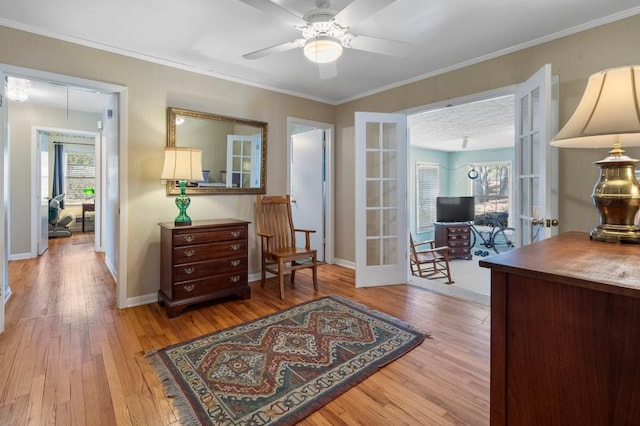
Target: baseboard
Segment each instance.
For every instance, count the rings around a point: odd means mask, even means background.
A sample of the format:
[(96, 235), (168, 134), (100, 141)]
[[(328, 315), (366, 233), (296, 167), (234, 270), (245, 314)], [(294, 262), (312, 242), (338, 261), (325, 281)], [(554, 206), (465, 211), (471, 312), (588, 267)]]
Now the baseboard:
[(28, 253), (22, 253), (9, 255), (8, 260), (9, 261), (23, 260), (35, 258), (30, 252)]
[(118, 282), (117, 276), (117, 272), (115, 267), (111, 263), (107, 257), (105, 255), (105, 262), (104, 262), (109, 272), (116, 283)]
[(154, 293), (135, 297), (127, 298), (126, 307), (132, 307), (150, 304), (158, 302), (158, 293), (156, 292)]
[(12, 294), (11, 286), (6, 289), (5, 300), (5, 304), (9, 299)]
[(334, 262), (332, 262), (336, 265), (348, 268), (353, 269), (355, 270), (356, 264), (355, 266), (355, 262), (348, 261), (343, 259), (334, 258)]

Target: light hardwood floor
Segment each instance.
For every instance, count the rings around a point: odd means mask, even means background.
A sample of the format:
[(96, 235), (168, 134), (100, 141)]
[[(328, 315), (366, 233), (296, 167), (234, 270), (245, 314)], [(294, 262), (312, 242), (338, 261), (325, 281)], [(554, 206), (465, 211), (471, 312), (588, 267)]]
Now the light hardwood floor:
[(326, 264), (319, 268), (319, 293), (313, 294), (309, 272), (298, 272), (296, 290), (286, 289), (286, 301), (279, 300), (277, 282), (272, 279), (263, 290), (257, 282), (251, 284), (252, 296), (250, 300), (231, 299), (187, 310), (179, 317), (169, 320), (160, 306), (154, 304), (121, 310), (115, 309), (115, 288), (100, 255), (93, 252), (89, 233), (50, 241), (50, 249), (39, 259), (9, 262), (9, 274), (13, 294), (6, 306), (6, 330), (0, 337), (0, 425), (179, 425), (176, 414), (144, 355), (148, 351), (250, 320), (319, 296), (338, 294), (400, 318), (431, 333), (432, 337), (410, 352), (382, 369), (302, 421), (303, 425), (437, 425), (444, 424), (485, 425), (489, 423), (489, 308), (440, 295), (406, 285), (355, 289), (353, 270)]

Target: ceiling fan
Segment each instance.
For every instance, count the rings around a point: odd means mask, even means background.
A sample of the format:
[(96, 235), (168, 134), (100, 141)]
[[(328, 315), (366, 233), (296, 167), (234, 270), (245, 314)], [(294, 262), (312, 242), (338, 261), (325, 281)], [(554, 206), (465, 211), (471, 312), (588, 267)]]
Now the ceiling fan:
[(355, 0), (339, 12), (331, 9), (332, 0), (315, 0), (316, 8), (309, 11), (301, 17), (269, 0), (240, 0), (241, 2), (263, 11), (289, 24), (294, 26), (302, 32), (302, 38), (262, 49), (243, 55), (245, 59), (256, 59), (298, 48), (302, 48), (306, 57), (317, 64), (320, 78), (331, 78), (337, 76), (337, 70), (335, 62), (342, 54), (344, 48), (348, 48), (398, 57), (407, 56), (412, 46), (408, 43), (354, 34), (350, 30), (350, 26), (357, 22), (365, 19), (396, 0)]

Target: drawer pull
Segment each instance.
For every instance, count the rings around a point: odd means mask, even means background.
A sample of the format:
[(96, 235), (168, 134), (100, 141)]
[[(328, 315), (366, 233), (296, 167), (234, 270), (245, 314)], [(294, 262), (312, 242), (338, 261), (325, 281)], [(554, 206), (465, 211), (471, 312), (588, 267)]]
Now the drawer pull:
[(236, 267), (242, 262), (239, 260), (232, 260), (230, 263), (232, 266)]
[(195, 240), (195, 236), (193, 235), (185, 235), (184, 238), (185, 241), (191, 243), (189, 242), (193, 242)]
[(187, 267), (183, 269), (185, 273), (189, 275), (193, 274), (194, 271), (195, 273), (195, 267)]
[(241, 245), (239, 244), (233, 244), (229, 247), (234, 251), (236, 251), (240, 249)]
[(195, 254), (195, 250), (186, 250), (185, 252), (184, 250), (184, 255), (187, 257), (191, 257)]
[(193, 284), (189, 285), (185, 285), (184, 287), (184, 290), (187, 292), (191, 292), (193, 289), (194, 291), (195, 285)]
[(236, 283), (240, 280), (240, 276), (232, 276), (231, 278), (230, 276), (230, 281), (234, 283)]
[(232, 230), (231, 235), (233, 238), (237, 238), (242, 234), (238, 231), (233, 231)]

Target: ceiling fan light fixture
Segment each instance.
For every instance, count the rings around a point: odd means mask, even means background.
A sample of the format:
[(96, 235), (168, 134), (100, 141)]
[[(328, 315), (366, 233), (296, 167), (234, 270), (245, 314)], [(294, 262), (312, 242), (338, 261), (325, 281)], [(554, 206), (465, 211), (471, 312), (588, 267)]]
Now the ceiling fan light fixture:
[(324, 35), (320, 35), (306, 41), (304, 48), (304, 54), (309, 60), (315, 63), (329, 63), (335, 61), (342, 55), (343, 49), (342, 45), (338, 39)]

